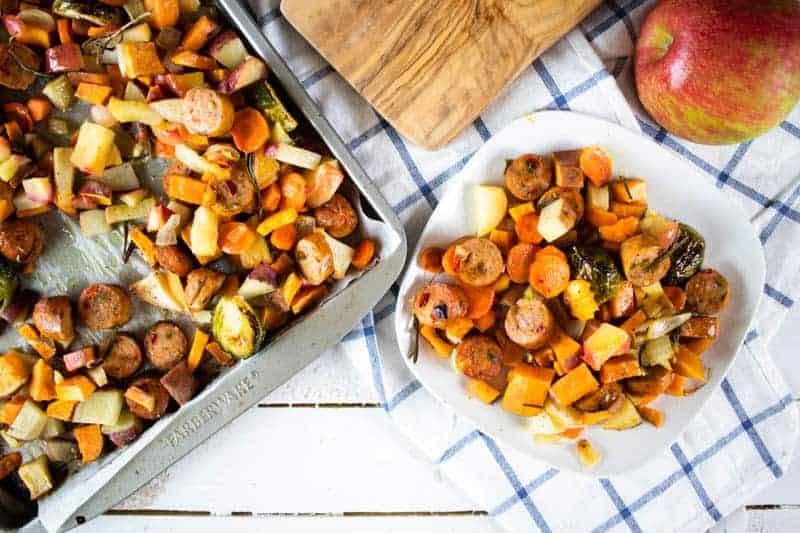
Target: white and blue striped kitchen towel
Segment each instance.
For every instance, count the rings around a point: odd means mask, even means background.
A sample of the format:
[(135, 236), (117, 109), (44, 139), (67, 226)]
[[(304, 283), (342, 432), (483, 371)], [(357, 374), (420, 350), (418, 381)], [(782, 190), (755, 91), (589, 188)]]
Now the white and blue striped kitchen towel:
[(539, 109), (569, 109), (609, 119), (649, 136), (691, 162), (753, 217), (767, 256), (767, 281), (757, 319), (733, 368), (704, 411), (670, 449), (633, 474), (598, 480), (558, 471), (505, 448), (455, 416), (428, 394), (407, 370), (395, 345), (393, 326), (396, 287), (339, 347), (373, 382), (383, 406), (404, 433), (464, 492), (510, 531), (703, 530), (713, 525), (783, 474), (791, 459), (798, 433), (797, 411), (790, 392), (764, 347), (800, 293), (800, 186), (795, 179), (800, 169), (800, 107), (778, 127), (755, 141), (727, 147), (703, 147), (677, 139), (650, 121), (636, 103), (629, 60), (638, 27), (652, 2), (639, 0), (608, 0), (586, 20), (536, 61), (462, 134), (446, 148), (430, 152), (411, 145), (369, 107), (281, 17), (277, 0), (249, 0), (261, 26), (405, 223), (411, 248), (449, 181), (489, 137), (515, 118)]

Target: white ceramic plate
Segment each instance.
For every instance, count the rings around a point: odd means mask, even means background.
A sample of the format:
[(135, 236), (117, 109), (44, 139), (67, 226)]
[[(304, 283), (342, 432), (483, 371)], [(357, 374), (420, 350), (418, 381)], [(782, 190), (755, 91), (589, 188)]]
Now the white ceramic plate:
[(711, 368), (711, 378), (708, 384), (692, 395), (683, 398), (663, 397), (653, 404), (666, 413), (665, 424), (657, 429), (646, 423), (630, 430), (619, 432), (590, 427), (585, 434), (604, 454), (603, 461), (590, 471), (582, 470), (572, 445), (565, 446), (538, 444), (524, 428), (524, 419), (505, 412), (497, 404), (489, 406), (467, 395), (465, 379), (451, 369), (449, 359), (438, 356), (424, 339), (420, 341), (418, 363), (407, 362), (411, 371), (430, 392), (458, 414), (472, 421), (480, 430), (530, 456), (561, 469), (586, 473), (593, 476), (607, 476), (638, 468), (675, 441), (711, 396), (731, 365), (742, 343), (758, 303), (764, 282), (765, 266), (761, 245), (745, 215), (692, 166), (645, 137), (606, 121), (571, 112), (549, 111), (534, 114), (514, 121), (491, 139), (479, 150), (449, 187), (423, 232), (401, 286), (395, 325), (401, 354), (409, 353), (414, 338), (410, 326), (413, 294), (433, 276), (417, 267), (416, 260), (420, 250), (430, 246), (444, 247), (457, 238), (475, 232), (474, 218), (469, 215), (471, 189), (478, 184), (502, 185), (505, 161), (529, 152), (542, 154), (597, 144), (613, 157), (615, 175), (647, 179), (649, 205), (661, 213), (692, 225), (706, 238), (705, 265), (717, 269), (728, 278), (732, 292), (730, 304), (721, 317), (721, 337), (704, 355), (704, 363)]

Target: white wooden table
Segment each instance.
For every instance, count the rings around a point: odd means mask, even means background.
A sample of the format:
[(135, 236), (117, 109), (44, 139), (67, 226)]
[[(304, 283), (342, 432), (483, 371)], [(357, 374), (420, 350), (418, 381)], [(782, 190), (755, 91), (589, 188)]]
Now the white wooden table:
[[(82, 532), (190, 531), (196, 533), (225, 531), (338, 532), (352, 533), (409, 531), (474, 533), (500, 530), (482, 509), (478, 509), (407, 444), (384, 415), (369, 384), (362, 382), (347, 360), (325, 355), (252, 409), (106, 515), (80, 528)], [(783, 478), (747, 504), (748, 531), (800, 531), (800, 461), (796, 458)], [(772, 352), (800, 401), (800, 363), (796, 346), (800, 345), (800, 306), (795, 306), (772, 344)]]

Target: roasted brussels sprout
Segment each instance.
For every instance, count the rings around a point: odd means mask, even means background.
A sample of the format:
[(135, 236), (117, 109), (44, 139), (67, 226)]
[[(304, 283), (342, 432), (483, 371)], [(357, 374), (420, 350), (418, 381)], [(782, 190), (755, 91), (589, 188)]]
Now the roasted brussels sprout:
[(622, 276), (612, 257), (604, 250), (597, 247), (574, 245), (567, 249), (572, 274), (575, 278), (585, 280), (590, 282), (597, 303), (601, 304), (612, 298), (624, 281)]
[(705, 242), (703, 237), (691, 226), (681, 223), (678, 237), (672, 246), (669, 252), (671, 259), (671, 267), (661, 283), (667, 285), (681, 285), (696, 273), (702, 266), (704, 259)]
[(272, 86), (266, 81), (255, 86), (252, 92), (253, 99), (257, 107), (262, 110), (272, 123), (280, 124), (285, 132), (291, 132), (298, 126), (297, 121), (292, 117), (278, 97)]
[(220, 298), (215, 307), (212, 322), (212, 334), (222, 349), (232, 356), (239, 358), (248, 358), (258, 351), (264, 339), (264, 330), (260, 320), (251, 306), (240, 296), (228, 296)]

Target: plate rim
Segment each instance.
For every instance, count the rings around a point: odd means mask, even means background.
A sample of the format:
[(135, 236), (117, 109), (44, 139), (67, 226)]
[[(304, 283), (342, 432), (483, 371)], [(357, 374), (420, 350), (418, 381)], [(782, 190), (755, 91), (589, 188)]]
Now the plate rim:
[[(591, 478), (601, 478), (634, 472), (650, 463), (681, 437), (692, 423), (707, 406), (719, 383), (694, 412), (690, 413), (685, 422), (673, 437), (653, 448), (653, 453), (649, 459), (642, 460), (627, 467), (611, 470), (600, 468), (589, 469), (551, 463), (544, 457), (535, 453), (535, 441), (533, 447), (524, 449), (511, 440), (500, 435), (450, 403), (444, 395), (416, 370), (420, 368), (406, 356), (407, 347), (401, 345), (400, 336), (396, 334), (408, 326), (405, 315), (398, 309), (394, 318), (394, 330), (398, 349), (406, 367), (427, 392), (454, 414), (465, 419), (478, 430), (530, 459), (556, 469)], [(421, 231), (412, 251), (408, 256), (408, 262), (400, 280), (398, 295), (402, 295), (408, 284), (415, 282), (418, 276), (411, 276), (412, 270), (408, 268), (419, 254), (424, 244), (422, 236), (428, 231), (433, 214), (445, 199), (471, 170), (480, 154), (489, 146), (496, 144), (503, 133), (522, 122), (535, 123), (538, 117), (554, 117), (565, 116), (593, 121), (602, 126), (634, 136), (669, 158), (679, 162), (682, 167), (691, 168), (691, 179), (705, 179), (698, 169), (691, 167), (690, 163), (647, 136), (643, 132), (630, 129), (609, 120), (586, 113), (558, 110), (542, 110), (526, 114), (511, 121), (478, 148), (464, 167), (449, 180), (439, 202)], [(758, 243), (758, 254), (748, 262), (758, 262), (758, 287), (761, 287), (743, 331), (729, 362), (725, 365), (720, 376), (720, 382), (725, 379), (745, 343), (747, 332), (751, 330), (763, 297), (763, 288), (766, 278), (766, 261), (763, 248), (751, 223), (743, 208), (716, 189), (718, 197), (722, 199), (726, 209), (731, 209), (744, 220), (749, 229), (747, 237)]]

